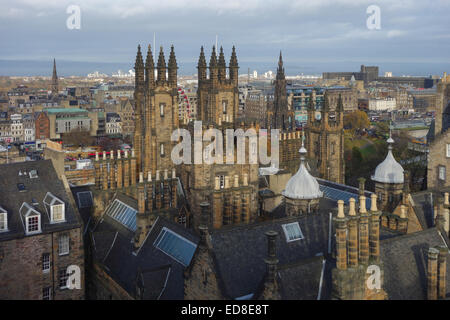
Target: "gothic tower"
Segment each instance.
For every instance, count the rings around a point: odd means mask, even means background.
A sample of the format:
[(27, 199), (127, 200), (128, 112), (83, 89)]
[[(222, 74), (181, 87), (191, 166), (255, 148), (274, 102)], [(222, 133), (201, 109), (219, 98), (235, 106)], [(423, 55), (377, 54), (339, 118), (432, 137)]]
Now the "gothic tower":
[[(194, 227), (199, 227), (201, 212), (200, 203), (205, 201), (211, 203), (212, 208), (207, 226), (216, 229), (226, 225), (245, 223), (255, 221), (258, 209), (257, 197), (258, 185), (258, 164), (249, 162), (249, 139), (245, 139), (245, 163), (236, 163), (236, 145), (233, 145), (235, 155), (228, 157), (224, 151), (223, 162), (205, 163), (205, 157), (198, 163), (183, 165), (181, 172), (181, 178), (186, 191), (186, 196), (190, 205)], [(227, 69), (224, 52), (221, 47), (217, 58), (215, 47), (213, 47), (209, 65), (209, 77), (208, 79), (206, 58), (202, 46), (198, 63), (198, 88), (197, 92), (198, 110), (198, 120), (202, 121), (202, 133), (211, 128), (217, 129), (222, 132), (224, 150), (226, 146), (226, 129), (241, 129), (245, 132), (248, 129), (260, 130), (255, 124), (245, 123), (244, 119), (237, 119), (238, 105), (238, 63), (235, 49), (233, 46), (227, 76)], [(185, 126), (191, 132), (191, 136), (195, 138), (193, 131), (195, 124), (191, 123)], [(202, 141), (203, 150), (212, 142)], [(231, 159), (233, 163), (227, 163), (227, 159)], [(231, 143), (236, 143), (233, 138)]]
[(311, 94), (310, 103), (308, 107), (308, 119), (306, 131), (308, 146), (308, 158), (313, 159), (317, 162), (317, 168), (321, 178), (339, 183), (344, 184), (345, 171), (344, 156), (344, 141), (343, 118), (344, 114), (341, 94), (339, 95), (338, 104), (335, 112), (331, 112), (329, 106), (329, 101), (327, 92), (325, 92), (324, 99), (324, 103), (319, 115), (316, 111), (314, 100)]
[(285, 131), (290, 131), (295, 129), (295, 122), (294, 111), (289, 107), (287, 99), (286, 82), (285, 74), (282, 57), (281, 50), (280, 53), (275, 83), (274, 102), (273, 110), (271, 114), (272, 118), (269, 124), (272, 128), (276, 128)]
[(56, 68), (56, 62), (54, 58), (53, 72), (52, 76), (52, 80), (51, 89), (53, 97), (58, 95), (58, 80)]
[(140, 47), (139, 45), (135, 66), (135, 124), (134, 147), (136, 153), (137, 165), (137, 172), (143, 172), (145, 177), (149, 172), (155, 174), (156, 170), (171, 170), (174, 166), (170, 158), (170, 153), (174, 144), (170, 139), (172, 132), (178, 128), (178, 113), (177, 64), (173, 46), (172, 45), (167, 67), (163, 50), (161, 46), (156, 69), (156, 78), (155, 75), (155, 68), (151, 49), (149, 45), (145, 65), (144, 65)]
[(227, 78), (227, 69), (224, 55), (222, 47), (220, 49), (219, 59), (217, 59), (216, 49), (213, 47), (209, 65), (209, 80), (207, 77), (207, 69), (205, 56), (202, 46), (198, 63), (198, 84), (197, 97), (198, 119), (209, 123), (218, 124), (223, 122), (234, 123), (237, 117), (239, 102), (238, 79), (238, 66), (235, 48), (233, 45), (232, 53), (229, 65), (229, 77)]

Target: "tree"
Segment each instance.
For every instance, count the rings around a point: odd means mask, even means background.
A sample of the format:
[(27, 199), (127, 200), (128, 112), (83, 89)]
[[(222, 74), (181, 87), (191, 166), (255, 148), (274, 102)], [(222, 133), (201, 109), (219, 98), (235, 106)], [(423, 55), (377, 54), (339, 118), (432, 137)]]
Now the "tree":
[(370, 127), (370, 123), (369, 119), (367, 115), (364, 111), (358, 110), (355, 111), (344, 116), (344, 126), (351, 129), (353, 134), (357, 133), (355, 132), (361, 133), (364, 129), (368, 129)]
[(87, 129), (83, 128), (75, 128), (69, 132), (62, 135), (63, 144), (68, 145), (83, 147), (88, 146), (93, 144), (93, 139), (90, 135), (89, 131)]

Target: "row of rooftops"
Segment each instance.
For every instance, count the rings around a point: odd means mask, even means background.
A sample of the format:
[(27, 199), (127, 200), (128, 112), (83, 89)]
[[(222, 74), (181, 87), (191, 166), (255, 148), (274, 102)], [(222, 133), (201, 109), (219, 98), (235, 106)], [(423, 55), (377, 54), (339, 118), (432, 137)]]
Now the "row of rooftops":
[[(42, 161), (25, 162), (0, 165), (0, 211), (6, 214), (6, 219), (0, 215), (0, 219), (2, 230), (0, 230), (0, 241), (4, 241), (31, 235), (38, 234), (55, 232), (72, 229), (81, 226), (81, 221), (78, 216), (77, 209), (73, 206), (62, 182), (58, 177), (50, 159)], [(29, 228), (28, 217), (36, 217), (35, 223), (35, 227)]]

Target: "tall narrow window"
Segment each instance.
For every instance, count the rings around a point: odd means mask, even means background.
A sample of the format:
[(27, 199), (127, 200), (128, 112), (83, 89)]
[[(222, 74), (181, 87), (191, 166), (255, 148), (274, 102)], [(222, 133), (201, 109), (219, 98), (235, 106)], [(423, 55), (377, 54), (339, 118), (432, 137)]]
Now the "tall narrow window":
[(446, 157), (450, 158), (450, 144), (447, 144), (446, 147)]
[(64, 289), (67, 288), (67, 280), (69, 276), (69, 275), (66, 268), (65, 268), (58, 270), (58, 280), (60, 289)]
[(164, 117), (164, 110), (165, 104), (164, 103), (160, 103), (160, 116), (163, 117)]
[(160, 145), (160, 152), (161, 156), (164, 156), (165, 152), (164, 149), (164, 145), (162, 142)]
[(446, 179), (446, 167), (442, 166), (439, 166), (439, 179), (445, 181)]
[(67, 234), (61, 234), (59, 237), (58, 241), (59, 247), (59, 255), (65, 255), (69, 254), (70, 247), (69, 242), (70, 242), (69, 235)]
[(227, 112), (227, 103), (229, 103), (225, 100), (223, 100), (222, 103), (223, 114), (226, 114)]
[(43, 291), (42, 298), (44, 300), (51, 300), (51, 288), (49, 287), (45, 287), (44, 289), (43, 287)]
[(220, 189), (223, 189), (225, 185), (225, 177), (224, 175), (220, 175), (219, 177), (220, 185)]
[(7, 214), (6, 210), (4, 210), (1, 206), (0, 208), (0, 232), (9, 230), (8, 229), (7, 220)]
[(42, 269), (44, 273), (48, 273), (50, 270), (50, 255), (47, 253), (46, 253), (42, 255)]

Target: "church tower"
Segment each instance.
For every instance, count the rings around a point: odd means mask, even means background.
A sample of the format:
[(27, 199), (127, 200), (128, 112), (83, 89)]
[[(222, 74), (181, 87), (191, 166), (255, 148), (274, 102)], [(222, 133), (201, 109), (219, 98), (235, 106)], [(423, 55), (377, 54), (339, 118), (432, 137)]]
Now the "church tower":
[(227, 69), (223, 49), (221, 46), (219, 56), (217, 60), (216, 48), (213, 46), (209, 64), (209, 78), (207, 78), (207, 69), (205, 56), (202, 46), (198, 63), (198, 84), (197, 97), (198, 119), (212, 124), (218, 124), (223, 122), (232, 123), (237, 119), (239, 103), (238, 78), (238, 66), (235, 48), (233, 45), (232, 53), (229, 65), (229, 76), (227, 79)]
[(58, 95), (58, 80), (56, 68), (56, 62), (54, 58), (53, 71), (52, 78), (51, 89), (53, 97)]
[[(149, 173), (155, 174), (156, 170), (162, 171), (167, 170), (171, 171), (174, 166), (170, 158), (170, 153), (174, 144), (170, 139), (172, 132), (178, 128), (178, 111), (177, 64), (173, 45), (171, 49), (168, 64), (167, 66), (163, 50), (161, 46), (155, 73), (155, 68), (151, 49), (149, 45), (145, 64), (144, 66), (141, 50), (139, 45), (135, 66), (135, 124), (134, 147), (136, 155), (137, 167), (137, 172), (143, 172), (145, 177)], [(137, 180), (137, 176), (132, 178)]]
[(316, 160), (320, 178), (344, 184), (345, 175), (344, 152), (344, 139), (343, 118), (344, 114), (341, 94), (339, 96), (337, 109), (333, 112), (330, 111), (328, 95), (325, 91), (323, 107), (318, 114), (312, 95), (310, 97), (310, 102), (308, 108), (308, 119), (306, 131), (308, 146), (308, 158)]
[(286, 83), (285, 72), (283, 64), (282, 55), (280, 50), (276, 79), (275, 81), (274, 102), (273, 110), (270, 114), (271, 118), (268, 125), (272, 128), (276, 128), (282, 131), (288, 131), (295, 130), (295, 122), (294, 111), (289, 107), (287, 99)]
[[(201, 202), (211, 203), (211, 212), (207, 222), (208, 228), (217, 229), (227, 225), (241, 224), (253, 222), (257, 219), (258, 207), (257, 195), (258, 189), (258, 163), (249, 162), (250, 146), (250, 139), (244, 138), (245, 148), (245, 163), (237, 163), (237, 153), (235, 139), (231, 139), (233, 146), (234, 154), (228, 157), (225, 151), (220, 157), (224, 157), (222, 162), (217, 156), (215, 163), (206, 163), (204, 153), (201, 163), (184, 164), (180, 172), (193, 219), (193, 225), (195, 229), (199, 227), (201, 212)], [(227, 143), (226, 136), (226, 130), (231, 128), (235, 132), (241, 128), (245, 133), (249, 128), (258, 133), (259, 127), (254, 123), (250, 123), (244, 119), (237, 119), (239, 99), (238, 94), (238, 63), (235, 49), (233, 45), (229, 65), (227, 69), (223, 48), (219, 48), (219, 57), (214, 46), (209, 62), (209, 74), (203, 47), (201, 48), (198, 63), (198, 88), (197, 92), (198, 110), (198, 119), (203, 123), (201, 128), (203, 135), (209, 129), (216, 129), (222, 132), (224, 151)], [(196, 124), (190, 123), (184, 126), (191, 132), (191, 136), (195, 138), (193, 131)], [(203, 140), (203, 151), (211, 142)], [(229, 159), (233, 163), (226, 163)]]

